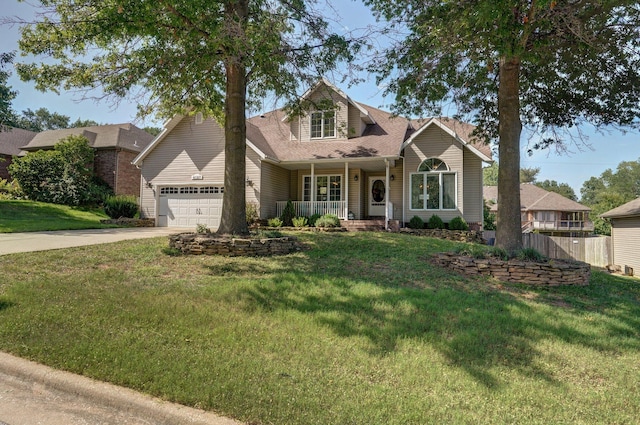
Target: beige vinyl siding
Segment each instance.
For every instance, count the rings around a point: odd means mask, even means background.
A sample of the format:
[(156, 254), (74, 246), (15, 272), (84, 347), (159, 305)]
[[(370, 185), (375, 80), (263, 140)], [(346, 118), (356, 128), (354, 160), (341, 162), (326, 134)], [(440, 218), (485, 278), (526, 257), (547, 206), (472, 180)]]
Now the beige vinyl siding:
[(260, 156), (254, 151), (251, 148), (247, 147), (246, 152), (246, 179), (250, 181), (246, 186), (245, 198), (247, 202), (254, 202), (260, 204), (262, 189), (264, 186), (264, 181), (262, 177), (261, 169), (262, 165)]
[(402, 220), (402, 212), (403, 200), (402, 196), (403, 180), (403, 164), (401, 160), (395, 160), (395, 167), (390, 167), (389, 174), (394, 176), (394, 180), (389, 183), (389, 200), (393, 205), (393, 213), (391, 219)]
[(464, 219), (469, 223), (483, 223), (483, 199), (482, 195), (483, 191), (482, 178), (482, 160), (473, 153), (467, 149), (463, 149), (464, 167), (464, 172), (463, 176), (464, 188), (463, 192), (464, 204)]
[(633, 217), (631, 218), (620, 218), (612, 219), (612, 234), (613, 256), (613, 263), (621, 267), (624, 273), (624, 266), (633, 267), (635, 276), (640, 276), (640, 255), (637, 254), (640, 252), (640, 217)]
[(361, 136), (365, 129), (366, 125), (360, 116), (360, 112), (353, 104), (348, 104), (348, 124), (347, 129), (349, 138)]
[[(465, 214), (464, 183), (463, 173), (464, 169), (464, 161), (463, 146), (438, 127), (432, 126), (419, 135), (412, 144), (405, 148), (405, 165), (404, 176), (407, 180), (404, 190), (406, 203), (404, 209), (406, 222), (416, 215), (426, 221), (434, 214), (438, 215), (445, 223), (457, 216), (461, 216), (468, 221)], [(456, 173), (457, 196), (457, 210), (410, 210), (411, 203), (410, 176), (417, 171), (420, 164), (427, 158), (437, 158), (443, 161), (448, 165), (450, 172)]]
[[(314, 111), (313, 102), (318, 102), (325, 99), (332, 99), (336, 106), (336, 137), (328, 138), (331, 140), (347, 139), (348, 111), (347, 100), (331, 89), (323, 85), (313, 92), (309, 99), (312, 103), (310, 111)], [(308, 141), (312, 140), (317, 141), (323, 139), (311, 139), (310, 134), (310, 113), (300, 118), (301, 122), (299, 140), (304, 141)], [(291, 126), (293, 134), (294, 121), (292, 122)]]
[[(356, 219), (364, 219), (363, 211), (362, 186), (364, 180), (362, 170), (358, 168), (349, 168), (349, 174), (348, 211), (353, 213)], [(358, 175), (358, 182), (354, 181), (355, 175)]]
[(297, 117), (290, 122), (290, 129), (291, 133), (290, 136), (290, 140), (299, 140), (300, 136), (300, 131), (301, 117)]
[(291, 199), (291, 191), (290, 184), (292, 172), (267, 162), (262, 162), (262, 175), (261, 179), (263, 183), (263, 189), (260, 194), (260, 218), (265, 219), (276, 217), (276, 201), (286, 201)]

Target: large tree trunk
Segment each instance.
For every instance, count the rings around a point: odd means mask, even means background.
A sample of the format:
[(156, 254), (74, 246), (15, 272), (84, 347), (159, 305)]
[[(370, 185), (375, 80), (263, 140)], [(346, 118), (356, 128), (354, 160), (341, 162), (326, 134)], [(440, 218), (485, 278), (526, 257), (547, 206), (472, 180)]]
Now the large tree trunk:
[[(217, 233), (224, 234), (249, 234), (246, 219), (245, 183), (246, 165), (246, 117), (245, 113), (247, 77), (243, 56), (228, 51), (229, 56), (225, 62), (226, 78), (225, 113), (225, 160), (224, 199), (220, 225)], [(225, 13), (227, 28), (231, 37), (243, 36), (248, 14), (248, 0), (243, 0), (227, 2)]]
[(520, 59), (516, 58), (502, 58), (500, 62), (498, 96), (499, 142), (498, 202), (496, 240), (496, 245), (511, 253), (522, 248), (521, 210), (519, 172), (520, 168), (520, 139), (522, 127), (520, 118), (519, 87)]

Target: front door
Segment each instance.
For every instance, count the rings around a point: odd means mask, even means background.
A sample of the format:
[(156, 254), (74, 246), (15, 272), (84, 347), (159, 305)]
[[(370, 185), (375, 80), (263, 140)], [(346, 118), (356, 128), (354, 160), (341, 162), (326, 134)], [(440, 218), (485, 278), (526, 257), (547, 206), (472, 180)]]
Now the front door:
[(369, 198), (368, 216), (385, 216), (385, 209), (387, 192), (384, 177), (369, 177), (369, 193), (368, 200)]

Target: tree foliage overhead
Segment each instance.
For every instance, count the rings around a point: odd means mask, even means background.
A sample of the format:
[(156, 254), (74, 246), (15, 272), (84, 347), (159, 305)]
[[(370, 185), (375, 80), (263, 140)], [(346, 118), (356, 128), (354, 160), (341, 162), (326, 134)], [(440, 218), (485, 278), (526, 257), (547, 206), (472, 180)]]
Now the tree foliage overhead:
[[(483, 168), (483, 185), (498, 186), (498, 178), (499, 166), (498, 162), (494, 162), (489, 166)], [(526, 167), (520, 169), (520, 183), (536, 183), (537, 176), (540, 172), (540, 167)]]
[(225, 193), (219, 233), (248, 233), (245, 216), (245, 197), (246, 107), (259, 103), (268, 92), (278, 97), (295, 98), (299, 88), (333, 69), (339, 59), (350, 58), (349, 45), (345, 38), (332, 33), (327, 22), (315, 8), (316, 1), (290, 0), (143, 0), (133, 1), (111, 0), (49, 0), (43, 3), (49, 8), (39, 24), (24, 26), (20, 46), (25, 53), (52, 56), (54, 63), (18, 64), (18, 72), (23, 79), (35, 81), (39, 89), (56, 91), (62, 88), (99, 88), (108, 96), (123, 97), (128, 95), (140, 100), (139, 111), (142, 116), (153, 112), (164, 118), (189, 109), (215, 116), (225, 129)]
[(371, 67), (387, 84), (388, 92), (396, 94), (396, 111), (409, 115), (441, 114), (443, 104), (454, 103), (459, 115), (465, 116), (478, 126), (478, 136), (486, 140), (498, 138), (500, 165), (498, 187), (503, 202), (499, 210), (497, 244), (510, 251), (521, 247), (519, 184), (520, 138), (523, 124), (540, 133), (538, 148), (561, 142), (564, 132), (579, 124), (635, 126), (640, 112), (640, 5), (634, 0), (570, 1), (542, 0), (483, 0), (461, 1), (409, 0), (364, 0), (383, 18), (391, 22), (389, 28), (400, 28), (399, 41), (384, 51), (384, 60), (376, 60)]

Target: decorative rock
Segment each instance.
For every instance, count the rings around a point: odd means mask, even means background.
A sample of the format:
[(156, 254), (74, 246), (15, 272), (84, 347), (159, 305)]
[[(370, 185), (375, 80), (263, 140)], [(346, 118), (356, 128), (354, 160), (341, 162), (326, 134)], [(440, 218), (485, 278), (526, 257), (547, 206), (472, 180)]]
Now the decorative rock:
[(199, 255), (246, 256), (261, 256), (282, 255), (302, 250), (304, 246), (294, 237), (289, 236), (263, 239), (238, 238), (228, 237), (212, 234), (182, 233), (169, 236), (169, 247), (177, 249), (184, 254)]
[(591, 271), (590, 265), (583, 262), (559, 260), (550, 260), (544, 263), (513, 260), (504, 261), (497, 259), (477, 259), (452, 253), (441, 253), (433, 255), (434, 261), (439, 265), (467, 275), (478, 275), (491, 276), (501, 281), (537, 285), (550, 286), (573, 285), (588, 285)]

